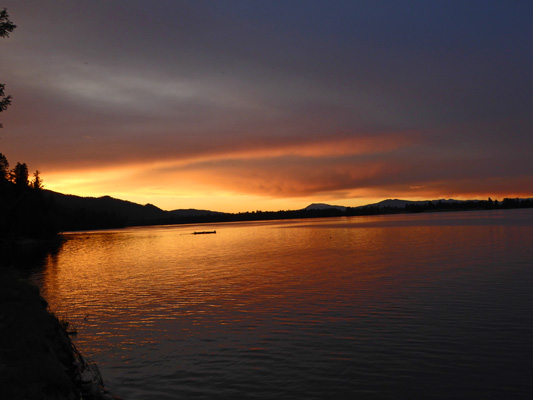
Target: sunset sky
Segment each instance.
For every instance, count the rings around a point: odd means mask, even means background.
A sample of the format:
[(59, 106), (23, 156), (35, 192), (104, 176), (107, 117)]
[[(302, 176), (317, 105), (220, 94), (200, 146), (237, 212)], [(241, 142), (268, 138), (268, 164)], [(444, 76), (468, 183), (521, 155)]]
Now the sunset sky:
[(0, 80), (13, 97), (13, 105), (0, 115), (0, 150), (13, 165), (25, 161), (31, 171), (40, 170), (46, 189), (84, 196), (110, 196), (167, 209), (195, 208), (229, 212), (302, 208), (315, 201), (354, 207), (389, 198), (415, 199), (533, 197), (533, 1), (341, 1), (287, 0), (281, 1), (71, 0), (1, 0), (17, 28), (8, 38), (0, 39)]

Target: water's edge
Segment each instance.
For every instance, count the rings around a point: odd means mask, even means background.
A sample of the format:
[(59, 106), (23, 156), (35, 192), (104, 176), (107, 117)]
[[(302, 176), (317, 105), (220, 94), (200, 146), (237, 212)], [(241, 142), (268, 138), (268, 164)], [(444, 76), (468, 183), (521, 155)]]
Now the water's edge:
[(0, 271), (0, 353), (2, 357), (0, 361), (0, 397), (14, 399), (32, 398), (49, 399), (68, 399), (79, 398), (87, 400), (120, 400), (105, 388), (98, 368), (95, 363), (88, 362), (75, 347), (64, 327), (53, 313), (49, 311), (47, 302), (39, 293), (38, 288), (25, 281), (15, 278), (10, 271)]

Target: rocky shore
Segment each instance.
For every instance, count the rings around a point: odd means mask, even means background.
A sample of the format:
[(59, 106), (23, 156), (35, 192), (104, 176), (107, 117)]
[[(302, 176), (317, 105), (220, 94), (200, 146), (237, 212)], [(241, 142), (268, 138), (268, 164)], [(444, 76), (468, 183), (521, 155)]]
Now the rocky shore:
[(7, 270), (0, 269), (0, 399), (25, 400), (107, 400), (120, 399), (105, 389), (97, 366), (86, 361), (75, 347), (61, 322), (48, 310), (47, 302), (41, 297), (37, 288), (16, 278)]

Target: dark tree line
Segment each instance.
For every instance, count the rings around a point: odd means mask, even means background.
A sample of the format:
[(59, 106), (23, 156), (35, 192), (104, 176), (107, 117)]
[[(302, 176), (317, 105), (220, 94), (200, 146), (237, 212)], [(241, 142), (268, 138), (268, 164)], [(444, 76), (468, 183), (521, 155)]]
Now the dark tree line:
[(258, 211), (229, 214), (222, 213), (215, 215), (198, 216), (168, 220), (164, 223), (197, 223), (220, 222), (247, 221), (316, 218), (323, 218), (357, 216), (381, 215), (410, 213), (433, 212), (462, 211), (490, 210), (520, 208), (533, 208), (533, 199), (506, 198), (501, 201), (493, 200), (489, 198), (488, 200), (476, 200), (451, 202), (433, 201), (408, 203), (403, 207), (386, 207), (373, 205), (358, 207), (346, 207), (346, 209), (336, 208), (291, 210), (269, 211)]
[(150, 221), (146, 221), (141, 225), (164, 224), (212, 223), (221, 222), (275, 220), (340, 217), (382, 215), (412, 213), (432, 212), (465, 211), (487, 210), (521, 208), (533, 208), (533, 199), (520, 199), (506, 198), (502, 201), (493, 200), (489, 198), (488, 200), (476, 200), (451, 202), (431, 201), (419, 203), (409, 203), (403, 207), (386, 207), (375, 205), (356, 207), (314, 209), (267, 211), (258, 211), (235, 213), (221, 213), (180, 217), (171, 217)]
[(0, 152), (0, 182), (10, 182), (14, 184), (16, 188), (22, 189), (28, 187), (36, 189), (42, 189), (43, 185), (42, 180), (40, 176), (40, 173), (37, 169), (33, 174), (33, 178), (30, 182), (28, 168), (26, 163), (22, 163), (18, 162), (14, 168), (10, 170), (9, 167), (9, 163), (6, 157)]
[(12, 245), (25, 242), (29, 240), (50, 240), (58, 238), (58, 234), (63, 231), (104, 229), (109, 228), (118, 228), (126, 226), (126, 222), (123, 218), (108, 211), (84, 206), (80, 207), (69, 207), (59, 203), (49, 191), (44, 190), (43, 183), (39, 171), (35, 171), (30, 181), (28, 169), (26, 163), (17, 163), (13, 169), (9, 169), (9, 163), (6, 157), (0, 152), (0, 246)]
[(17, 163), (13, 169), (9, 170), (9, 163), (4, 155), (0, 152), (0, 240), (3, 244), (16, 242), (22, 239), (38, 239), (54, 237), (57, 233), (50, 207), (42, 193), (43, 184), (38, 171), (35, 171), (33, 179), (29, 179), (28, 166), (24, 163)]

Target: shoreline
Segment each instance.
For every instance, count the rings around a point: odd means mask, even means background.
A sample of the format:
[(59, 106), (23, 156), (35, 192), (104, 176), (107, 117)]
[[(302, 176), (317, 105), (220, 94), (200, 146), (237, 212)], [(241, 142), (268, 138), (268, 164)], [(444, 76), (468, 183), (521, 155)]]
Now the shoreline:
[(61, 322), (49, 311), (47, 302), (40, 294), (38, 288), (25, 281), (15, 278), (10, 269), (0, 268), (0, 398), (10, 399), (61, 400), (81, 399), (86, 400), (120, 400), (120, 398), (108, 391), (105, 387), (97, 365), (87, 361), (75, 347)]

